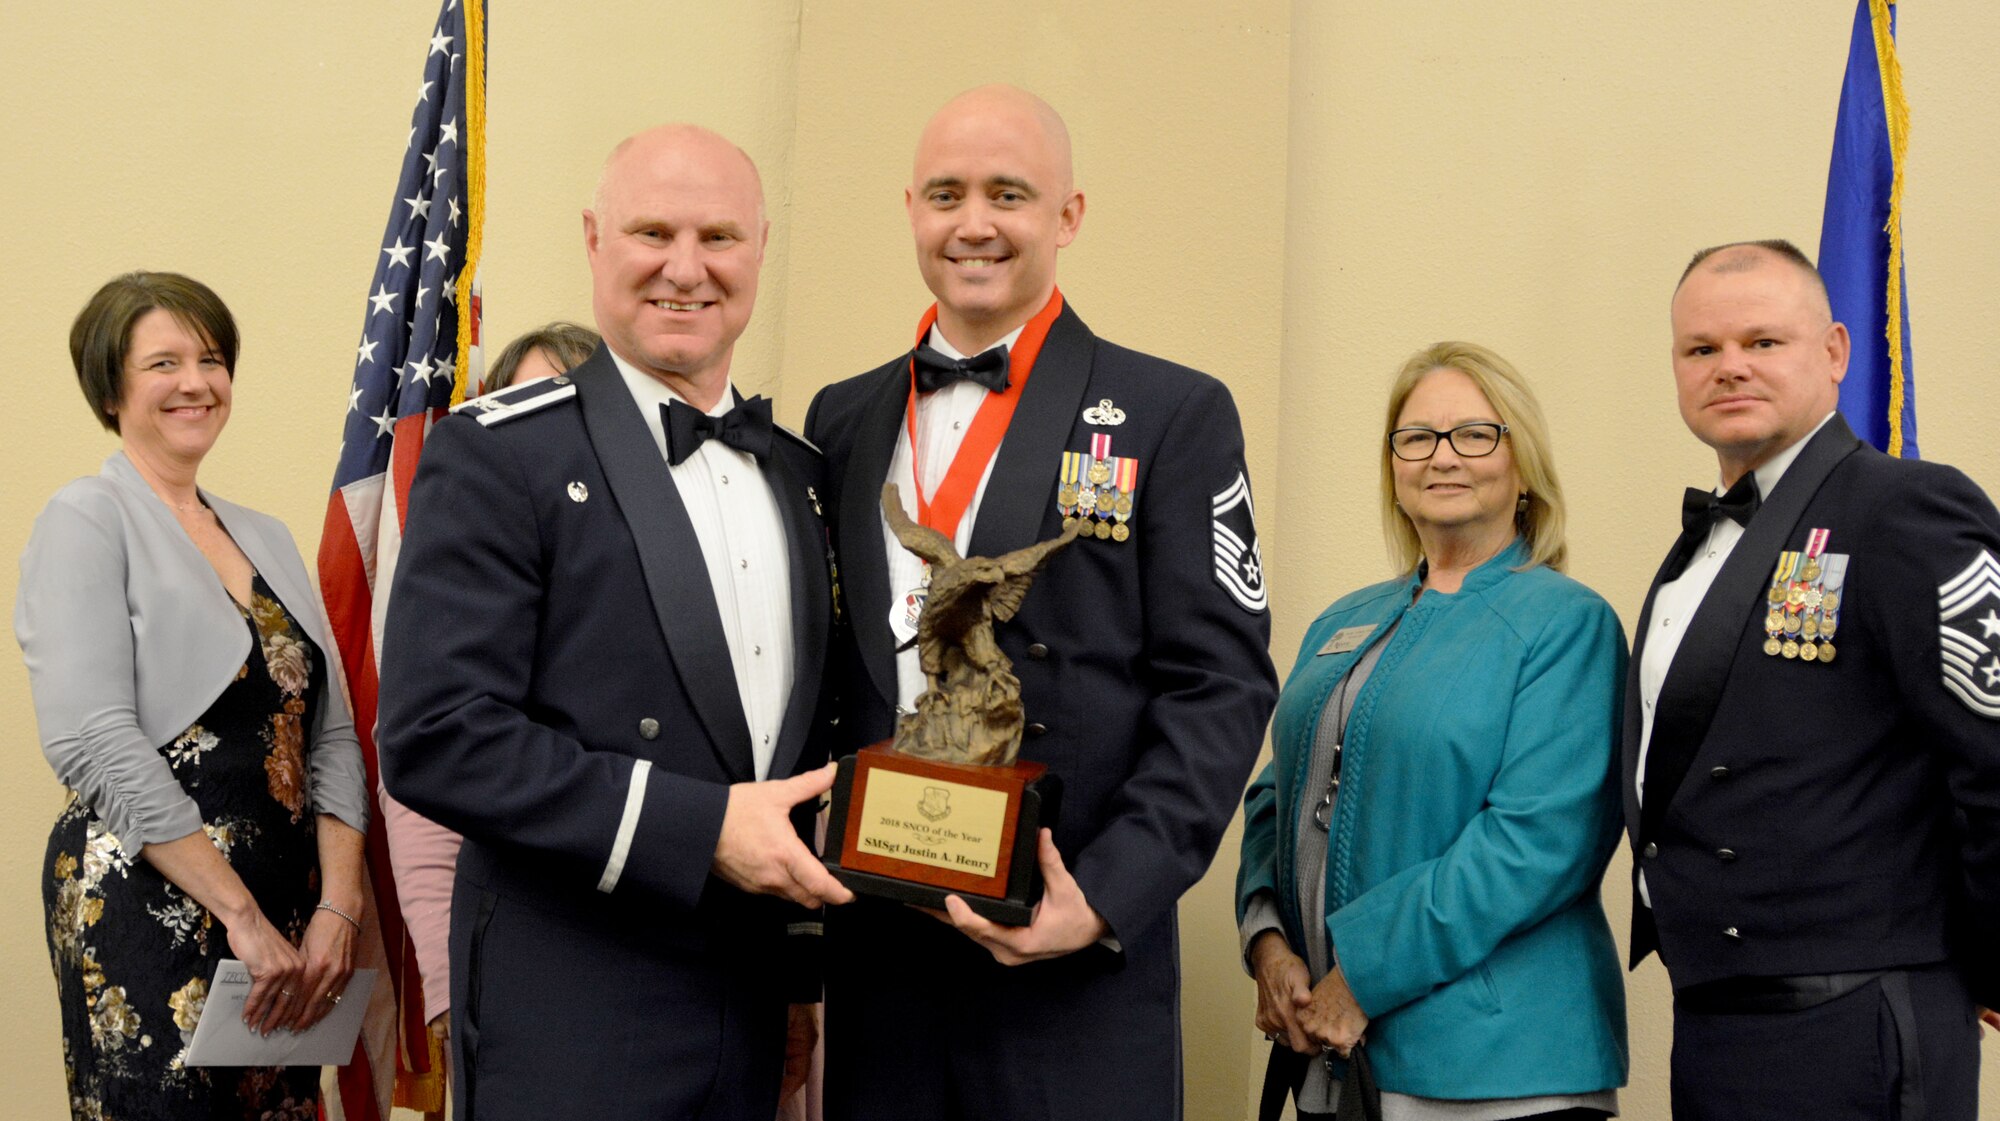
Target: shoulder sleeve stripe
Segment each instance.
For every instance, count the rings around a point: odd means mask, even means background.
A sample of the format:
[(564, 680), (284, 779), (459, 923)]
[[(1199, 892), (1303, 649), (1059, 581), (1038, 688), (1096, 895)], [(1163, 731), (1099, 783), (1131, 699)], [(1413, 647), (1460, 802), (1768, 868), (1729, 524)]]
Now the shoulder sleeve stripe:
[(572, 384), (522, 401), (498, 405), (478, 411), (474, 414), (479, 423), (488, 427), (527, 415), (553, 404), (572, 399), (576, 394), (577, 388)]
[(609, 893), (614, 890), (622, 874), (643, 807), (652, 762), (642, 759), (635, 762), (631, 772), (626, 801), (608, 861), (596, 886), (600, 892)]

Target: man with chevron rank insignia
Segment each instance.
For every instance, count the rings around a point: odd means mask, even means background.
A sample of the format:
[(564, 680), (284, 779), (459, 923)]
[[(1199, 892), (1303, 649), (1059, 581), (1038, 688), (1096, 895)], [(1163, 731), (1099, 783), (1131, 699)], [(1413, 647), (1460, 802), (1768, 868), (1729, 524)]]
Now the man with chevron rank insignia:
[[(1181, 1115), (1179, 899), (1207, 870), (1253, 764), (1277, 693), (1238, 419), (1228, 388), (1215, 377), (1098, 338), (1056, 286), (1058, 254), (1076, 238), (1085, 213), (1065, 123), (1047, 103), (1019, 89), (991, 85), (954, 97), (923, 129), (904, 198), (922, 276), (936, 301), (880, 368), (825, 388), (809, 410), (806, 435), (825, 449), (836, 542), (847, 578), (852, 625), (828, 665), (841, 677), (837, 756), (890, 737), (899, 711), (916, 709), (926, 682), (903, 597), (924, 584), (919, 561), (888, 530), (881, 494), (893, 482), (906, 519), (948, 538), (959, 556), (997, 557), (1069, 533), (1075, 542), (1050, 559), (1017, 613), (992, 627), (992, 640), (1011, 663), (1026, 724), (1019, 754), (1062, 780), (1061, 818), (1037, 839), (1044, 892), (1027, 925), (1002, 927), (948, 896), (942, 918), (870, 897), (826, 916), (827, 1119), (835, 1121), (898, 1117), (1062, 1121), (1131, 1117), (1173, 1121)], [(1211, 538), (1226, 530), (1241, 547), (1225, 579), (1210, 559)], [(950, 1030), (902, 1032), (885, 1048), (881, 1025), (949, 1025)]]
[(1786, 241), (1729, 244), (1696, 255), (1671, 301), (1673, 370), (1683, 421), (1718, 457), (1714, 489), (1688, 488), (1677, 540), (1655, 578), (1636, 628), (1626, 698), (1622, 783), (1634, 869), (1631, 965), (1657, 951), (1675, 989), (1671, 1085), (1675, 1121), (1769, 1121), (1893, 1116), (1968, 1119), (1977, 1115), (1980, 1018), (2000, 1027), (2000, 818), (2000, 512), (1969, 478), (1946, 465), (1889, 457), (1860, 442), (1836, 410), (1850, 348), (1813, 263)]
[(2000, 718), (2000, 563), (1991, 551), (1981, 550), (1968, 566), (1939, 588), (1941, 662), (1944, 686), (1971, 710), (1992, 718)]

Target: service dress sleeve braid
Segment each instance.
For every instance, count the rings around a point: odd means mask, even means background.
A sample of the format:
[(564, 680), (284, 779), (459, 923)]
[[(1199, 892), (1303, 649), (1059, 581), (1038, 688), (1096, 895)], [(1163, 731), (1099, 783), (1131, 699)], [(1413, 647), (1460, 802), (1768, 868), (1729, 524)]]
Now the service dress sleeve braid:
[(14, 626), (27, 668), (43, 751), (60, 781), (75, 791), (133, 857), (144, 845), (171, 841), (201, 831), (203, 823), (197, 804), (183, 790), (156, 746), (148, 741), (138, 723), (133, 629), (127, 593), (127, 557), (121, 520), (109, 502), (92, 502), (88, 492), (58, 494), (39, 516), (22, 559)]
[(1114, 936), (1137, 930), (1168, 912), (1208, 868), (1258, 754), (1278, 690), (1269, 654), (1269, 612), (1246, 610), (1215, 581), (1211, 556), (1213, 496), (1227, 489), (1244, 469), (1243, 443), (1238, 413), (1222, 383), (1204, 378), (1171, 419), (1142, 490), (1145, 527), (1139, 538), (1140, 600), (1148, 607), (1144, 659), (1152, 692), (1133, 730), (1139, 745), (1135, 766), (1112, 803), (1104, 829), (1070, 863), (1074, 875), (1091, 905), (1106, 919)]
[(1524, 657), (1508, 723), (1484, 806), (1441, 856), (1411, 865), (1348, 902), (1325, 919), (1341, 969), (1362, 1010), (1378, 1018), (1454, 980), (1489, 957), (1502, 940), (1541, 921), (1599, 883), (1618, 836), (1620, 807), (1613, 771), (1620, 724), (1620, 688), (1625, 660), (1624, 634), (1610, 606), (1592, 596), (1548, 617)]
[(618, 751), (597, 750), (528, 717), (539, 630), (546, 548), (530, 498), (533, 491), (513, 450), (468, 416), (452, 416), (433, 429), (415, 480), (384, 640), (381, 705), (382, 766), (386, 789), (409, 807), (471, 840), (540, 852), (573, 861), (578, 878), (603, 890), (647, 892), (691, 911), (706, 884), (728, 797), (727, 786), (678, 775)]
[[(1965, 595), (2000, 567), (2000, 512), (1970, 479), (1954, 469), (1931, 465), (1922, 484), (1878, 507), (1888, 521), (1878, 537), (1895, 551), (1892, 563), (1902, 572), (1926, 576), (1895, 582), (1908, 599), (1895, 605), (1889, 617), (1901, 621), (1891, 662), (1898, 677), (1897, 691), (1918, 728), (1917, 741), (1935, 751), (1956, 814), (1966, 929), (1959, 933), (1975, 999), (1988, 1008), (2000, 1007), (2000, 845), (2000, 712), (1980, 711), (1964, 694), (1980, 699), (1981, 689), (1952, 690), (1946, 683), (1941, 601), (1948, 586)], [(1977, 640), (2000, 639), (1974, 617), (1955, 620)], [(1989, 590), (1970, 614), (1977, 616), (2000, 605), (2000, 596)], [(1975, 670), (1975, 686), (1986, 686), (1985, 675)], [(2000, 640), (1985, 644), (2000, 650)]]

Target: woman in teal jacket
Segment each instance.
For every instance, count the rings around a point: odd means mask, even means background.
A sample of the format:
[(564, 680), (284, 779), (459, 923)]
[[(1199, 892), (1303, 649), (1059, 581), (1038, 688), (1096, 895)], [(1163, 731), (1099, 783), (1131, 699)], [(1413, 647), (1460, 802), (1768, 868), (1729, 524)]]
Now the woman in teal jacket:
[(1539, 407), (1519, 374), (1499, 355), (1470, 343), (1439, 343), (1410, 358), (1392, 387), (1383, 452), (1383, 516), (1402, 577), (1357, 591), (1330, 606), (1310, 627), (1273, 719), (1274, 759), (1248, 792), (1237, 907), (1247, 962), (1259, 985), (1258, 1026), (1274, 1041), (1273, 1068), (1297, 1095), (1301, 1118), (1334, 1113), (1348, 1065), (1340, 1060), (1363, 1039), (1386, 1119), (1594, 1118), (1613, 1114), (1627, 1067), (1622, 976), (1598, 889), (1620, 828), (1614, 763), (1627, 647), (1615, 613), (1596, 593), (1564, 575), (1564, 511)]

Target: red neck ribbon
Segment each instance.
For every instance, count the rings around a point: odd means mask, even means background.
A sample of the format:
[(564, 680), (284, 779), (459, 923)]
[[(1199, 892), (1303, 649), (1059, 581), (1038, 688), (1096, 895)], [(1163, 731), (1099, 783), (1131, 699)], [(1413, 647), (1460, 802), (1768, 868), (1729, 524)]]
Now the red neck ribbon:
[[(989, 392), (974, 417), (945, 476), (933, 495), (924, 495), (916, 425), (918, 395), (913, 358), (910, 363), (910, 387), (906, 408), (906, 423), (911, 449), (912, 476), (918, 500), (918, 522), (953, 539), (989, 462), (1003, 438), (1051, 326), (1062, 310), (1064, 300), (1058, 288), (1043, 308), (1026, 323), (1018, 339), (1009, 350), (1009, 386), (1002, 392)], [(922, 346), (938, 316), (935, 303), (920, 319), (915, 345)]]

